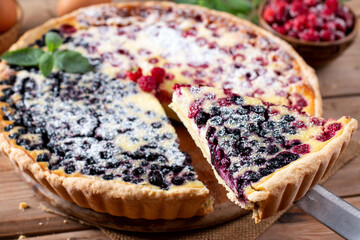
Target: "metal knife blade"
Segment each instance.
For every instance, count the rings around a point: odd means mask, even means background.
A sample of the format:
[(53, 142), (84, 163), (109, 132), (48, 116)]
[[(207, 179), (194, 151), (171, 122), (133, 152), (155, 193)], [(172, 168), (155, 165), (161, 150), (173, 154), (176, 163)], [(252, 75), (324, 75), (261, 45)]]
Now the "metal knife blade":
[(356, 208), (347, 202), (337, 196), (320, 185), (316, 185), (313, 189), (309, 191), (304, 197), (296, 202), (295, 203), (297, 206), (309, 214), (344, 238), (351, 240), (360, 240), (360, 211)]

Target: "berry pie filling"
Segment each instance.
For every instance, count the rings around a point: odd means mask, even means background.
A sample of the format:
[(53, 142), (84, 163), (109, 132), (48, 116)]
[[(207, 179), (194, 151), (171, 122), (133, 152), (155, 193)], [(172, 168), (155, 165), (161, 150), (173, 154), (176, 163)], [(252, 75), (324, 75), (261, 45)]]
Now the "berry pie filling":
[(137, 84), (129, 80), (123, 80), (110, 77), (100, 72), (104, 64), (95, 59), (89, 59), (95, 68), (94, 72), (83, 74), (72, 74), (59, 71), (54, 72), (45, 78), (38, 69), (16, 67), (9, 78), (0, 81), (0, 105), (2, 122), (1, 127), (3, 132), (14, 146), (26, 149), (28, 154), (40, 164), (44, 170), (48, 170), (59, 175), (72, 176), (85, 176), (99, 179), (121, 181), (141, 185), (145, 185), (166, 190), (179, 186), (202, 187), (202, 183), (197, 180), (197, 176), (190, 164), (191, 160), (187, 154), (179, 150), (179, 146), (176, 134), (157, 99), (151, 94), (142, 92)]
[[(122, 79), (129, 79), (138, 83), (142, 90), (153, 93), (160, 101), (166, 105), (171, 102), (172, 87), (175, 83), (212, 86), (230, 91), (234, 89), (241, 95), (259, 97), (267, 101), (296, 107), (314, 115), (314, 98), (317, 93), (310, 84), (310, 78), (315, 77), (310, 74), (304, 74), (305, 67), (299, 65), (298, 60), (288, 52), (286, 48), (260, 31), (256, 31), (252, 26), (225, 21), (221, 17), (208, 15), (201, 11), (174, 10), (171, 6), (160, 8), (152, 6), (138, 6), (134, 9), (119, 9), (114, 6), (97, 6), (81, 10), (76, 23), (60, 25), (56, 31), (62, 33), (65, 43), (60, 47), (77, 51), (100, 64), (98, 71), (112, 78)], [(33, 43), (41, 48), (45, 45), (42, 38)], [(165, 74), (158, 82), (157, 76)]]
[(195, 134), (200, 136), (201, 145), (206, 146), (211, 163), (221, 178), (236, 196), (238, 201), (244, 206), (248, 205), (247, 193), (259, 183), (265, 181), (276, 171), (309, 154), (320, 150), (333, 138), (342, 133), (344, 126), (351, 120), (346, 116), (337, 121), (333, 119), (326, 120), (309, 116), (293, 108), (275, 105), (253, 98), (240, 96), (236, 94), (217, 90), (206, 87), (177, 87), (174, 95), (172, 107), (178, 114), (182, 115), (181, 119), (187, 118), (191, 123)]

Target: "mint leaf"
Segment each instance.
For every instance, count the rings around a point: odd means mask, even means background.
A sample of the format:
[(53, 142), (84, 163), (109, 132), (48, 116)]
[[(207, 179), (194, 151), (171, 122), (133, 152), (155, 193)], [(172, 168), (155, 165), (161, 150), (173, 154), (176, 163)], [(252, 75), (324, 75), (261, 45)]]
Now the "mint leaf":
[(46, 77), (50, 74), (53, 68), (54, 64), (54, 57), (51, 53), (47, 52), (40, 57), (39, 64), (39, 68), (42, 74)]
[(0, 58), (10, 64), (22, 66), (36, 66), (39, 64), (39, 60), (41, 56), (44, 52), (42, 49), (36, 48), (24, 48), (22, 49), (21, 49), (4, 53)]
[(55, 66), (60, 69), (70, 73), (85, 73), (93, 70), (93, 66), (89, 63), (88, 59), (84, 57), (79, 53), (74, 51), (67, 50), (63, 50), (63, 51), (56, 52), (54, 55), (55, 61)]
[(63, 42), (61, 37), (58, 33), (51, 31), (49, 31), (45, 36), (45, 42), (47, 46), (49, 51), (52, 52), (56, 51), (61, 45)]

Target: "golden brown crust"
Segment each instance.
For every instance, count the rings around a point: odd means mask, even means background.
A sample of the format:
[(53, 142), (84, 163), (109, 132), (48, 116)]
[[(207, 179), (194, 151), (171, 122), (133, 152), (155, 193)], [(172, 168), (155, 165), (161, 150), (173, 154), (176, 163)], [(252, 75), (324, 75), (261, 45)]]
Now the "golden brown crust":
[[(128, 184), (121, 182), (115, 182), (85, 178), (61, 176), (42, 170), (41, 166), (26, 153), (26, 150), (12, 146), (6, 137), (1, 133), (0, 140), (0, 147), (9, 157), (14, 162), (26, 173), (33, 177), (35, 180), (45, 186), (65, 199), (76, 203), (80, 206), (90, 208), (100, 212), (106, 212), (114, 215), (125, 216), (131, 218), (145, 218), (149, 219), (160, 218), (169, 219), (185, 217), (190, 217), (196, 215), (203, 215), (212, 211), (212, 205), (209, 196), (209, 192), (205, 187), (201, 188), (180, 188), (173, 190), (165, 191), (143, 187), (133, 184)], [(310, 84), (313, 91), (309, 95), (308, 101), (314, 101), (314, 110), (309, 111), (317, 116), (322, 115), (321, 98), (317, 79), (313, 69), (309, 67), (297, 53), (285, 42), (266, 31), (248, 22), (229, 14), (210, 10), (202, 7), (177, 4), (166, 2), (148, 2), (146, 3), (135, 2), (131, 3), (124, 3), (112, 4), (119, 8), (153, 7), (155, 5), (163, 8), (172, 7), (186, 11), (190, 10), (218, 17), (227, 21), (242, 25), (247, 26), (255, 31), (272, 39), (284, 48), (295, 60), (300, 66), (303, 75)], [(74, 22), (76, 17), (82, 10), (80, 9), (64, 16), (60, 18), (50, 20), (38, 27), (25, 33), (9, 50), (13, 50), (25, 47), (50, 29), (62, 23)], [(3, 61), (0, 65), (0, 72), (3, 73), (9, 70)]]

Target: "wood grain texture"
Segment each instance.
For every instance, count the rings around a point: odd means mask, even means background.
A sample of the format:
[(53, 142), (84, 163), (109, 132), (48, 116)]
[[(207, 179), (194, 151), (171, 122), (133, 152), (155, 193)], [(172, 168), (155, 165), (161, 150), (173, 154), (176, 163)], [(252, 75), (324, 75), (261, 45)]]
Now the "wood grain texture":
[(48, 239), (55, 240), (63, 240), (67, 239), (72, 240), (110, 240), (110, 238), (106, 236), (99, 230), (86, 230), (82, 231), (75, 231), (62, 233), (45, 235), (37, 237), (30, 237), (25, 239), (28, 240), (50, 240)]

